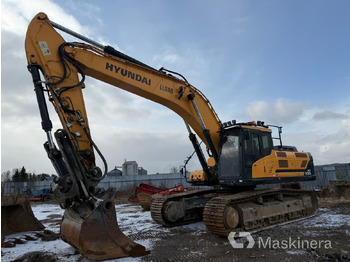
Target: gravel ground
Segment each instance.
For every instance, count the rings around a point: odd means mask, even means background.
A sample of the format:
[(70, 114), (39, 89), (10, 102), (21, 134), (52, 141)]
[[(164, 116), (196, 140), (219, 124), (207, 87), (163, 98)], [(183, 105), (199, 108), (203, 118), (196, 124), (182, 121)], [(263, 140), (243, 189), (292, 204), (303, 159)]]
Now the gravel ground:
[[(124, 258), (113, 260), (119, 262), (142, 261), (270, 261), (350, 261), (350, 200), (322, 199), (317, 213), (312, 217), (283, 225), (275, 226), (259, 232), (253, 232), (251, 235), (254, 241), (250, 243), (246, 237), (234, 240), (243, 246), (243, 248), (233, 248), (228, 239), (215, 236), (207, 232), (205, 225), (201, 222), (172, 228), (165, 228), (153, 222), (149, 212), (143, 212), (140, 206), (129, 204), (116, 204), (118, 224), (121, 230), (133, 240), (145, 246), (152, 253), (142, 258)], [(23, 239), (23, 243), (11, 248), (2, 248), (2, 261), (79, 261), (86, 262), (91, 261), (84, 258), (66, 243), (59, 239), (59, 226), (63, 212), (57, 204), (36, 203), (31, 206), (35, 215), (47, 228), (39, 236), (33, 232), (7, 236), (6, 239)], [(33, 236), (34, 240), (24, 240), (25, 235)], [(255, 245), (248, 249), (249, 245)]]

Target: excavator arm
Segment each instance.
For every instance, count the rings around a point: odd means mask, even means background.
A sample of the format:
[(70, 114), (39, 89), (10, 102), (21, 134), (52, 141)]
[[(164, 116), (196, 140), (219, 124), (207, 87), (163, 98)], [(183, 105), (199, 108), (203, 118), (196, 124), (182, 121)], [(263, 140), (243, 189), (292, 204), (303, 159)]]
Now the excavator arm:
[[(59, 26), (49, 20), (45, 14), (39, 13), (32, 21), (28, 28), (26, 39), (26, 52), (30, 71), (38, 69), (43, 73), (50, 96), (62, 123), (63, 127), (68, 133), (70, 140), (79, 145), (79, 151), (89, 155), (84, 163), (88, 170), (94, 166), (93, 143), (89, 140), (90, 132), (83, 97), (81, 89), (85, 87), (84, 83), (85, 75), (95, 78), (168, 107), (184, 119), (185, 123), (190, 126), (210, 150), (212, 155), (217, 158), (221, 122), (209, 101), (201, 92), (186, 81), (165, 73), (164, 69), (156, 70), (107, 46), (103, 47), (96, 43), (99, 47), (78, 43), (67, 43), (55, 30), (52, 25)], [(81, 79), (77, 76), (79, 72)]]
[[(94, 142), (90, 133), (89, 124), (84, 102), (82, 90), (85, 86), (85, 76), (90, 76), (117, 87), (163, 105), (176, 113), (183, 118), (190, 134), (190, 138), (197, 152), (204, 171), (208, 174), (212, 174), (205, 162), (196, 138), (191, 129), (195, 132), (206, 145), (214, 159), (218, 161), (219, 135), (221, 123), (209, 101), (200, 91), (191, 85), (179, 74), (181, 78), (175, 77), (173, 72), (166, 71), (165, 69), (157, 70), (123, 54), (109, 46), (105, 47), (93, 41), (87, 41), (92, 44), (66, 42), (53, 27), (64, 28), (50, 21), (44, 13), (39, 13), (33, 19), (28, 28), (25, 42), (25, 46), (29, 70), (32, 76), (42, 121), (42, 127), (47, 135), (47, 141), (44, 146), (59, 176), (54, 189), (54, 193), (60, 204), (65, 210), (64, 218), (61, 224), (61, 235), (64, 240), (72, 245), (85, 256), (91, 259), (107, 259), (125, 256), (138, 256), (147, 254), (146, 250), (141, 246), (128, 239), (120, 230), (116, 221), (114, 203), (114, 190), (109, 190), (103, 194), (98, 195), (94, 189), (107, 173), (107, 165), (102, 154)], [(62, 124), (62, 129), (57, 130), (54, 135), (58, 145), (57, 149), (51, 132), (52, 126), (46, 103), (45, 92), (57, 113)], [(101, 157), (105, 165), (104, 171), (95, 165), (95, 156), (96, 152)]]

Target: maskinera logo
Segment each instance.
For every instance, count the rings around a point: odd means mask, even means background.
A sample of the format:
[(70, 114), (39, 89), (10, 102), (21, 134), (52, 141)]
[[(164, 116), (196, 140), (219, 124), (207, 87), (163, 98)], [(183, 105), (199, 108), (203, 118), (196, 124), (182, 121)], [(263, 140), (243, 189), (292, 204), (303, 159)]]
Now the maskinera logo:
[[(238, 232), (237, 237), (242, 238), (246, 238), (248, 241), (249, 242), (246, 248), (253, 248), (255, 243), (254, 239), (253, 238), (249, 232)], [(235, 238), (236, 234), (236, 232), (231, 232), (228, 237), (228, 239), (233, 248), (237, 248), (240, 249), (244, 248), (244, 243), (236, 242)]]
[[(290, 237), (287, 239), (272, 239), (270, 236), (265, 239), (259, 237), (257, 241), (258, 248), (281, 249), (300, 249), (300, 248), (304, 249), (308, 248), (317, 249), (317, 248), (321, 249), (328, 249), (332, 248), (332, 244), (330, 240), (313, 240), (303, 239), (297, 236), (297, 239), (293, 239)], [(233, 248), (238, 249), (249, 248), (253, 248), (255, 244), (255, 241), (252, 236), (249, 232), (231, 232), (228, 237), (228, 239)], [(248, 241), (248, 245), (244, 245), (246, 241), (242, 240), (243, 237)], [(241, 241), (237, 242), (237, 238), (241, 238)]]

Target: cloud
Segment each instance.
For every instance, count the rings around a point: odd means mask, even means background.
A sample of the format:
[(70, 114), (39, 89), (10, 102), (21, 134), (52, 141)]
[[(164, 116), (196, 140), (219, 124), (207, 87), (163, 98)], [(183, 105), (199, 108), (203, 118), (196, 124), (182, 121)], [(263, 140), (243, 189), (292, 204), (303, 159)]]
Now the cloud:
[[(141, 165), (150, 172), (169, 172), (171, 167), (180, 165), (186, 155), (192, 153), (191, 144), (187, 139), (187, 134), (182, 121), (177, 115), (162, 106), (124, 91), (88, 77), (86, 81), (86, 87), (83, 91), (93, 138), (109, 162), (110, 167), (121, 165), (125, 158), (138, 161)], [(4, 1), (2, 13), (2, 65), (2, 90), (2, 111), (1, 133), (2, 139), (2, 171), (10, 170), (25, 166), (29, 172), (38, 172), (55, 173), (42, 145), (47, 138), (41, 127), (39, 113), (31, 77), (27, 69), (24, 46), (24, 40), (27, 26), (32, 17), (39, 11), (37, 5), (29, 6), (27, 2), (20, 2)], [(63, 25), (69, 24), (70, 28), (80, 33), (90, 32), (89, 28), (84, 28), (71, 16), (58, 6), (49, 1), (37, 1), (46, 6), (45, 11), (51, 19)], [(52, 106), (48, 102), (48, 107), (55, 130), (62, 127)], [(176, 63), (177, 57), (168, 51), (166, 59), (169, 63)], [(56, 15), (49, 15), (55, 10)]]
[(334, 111), (324, 110), (326, 111), (318, 112), (313, 116), (313, 119), (318, 120), (327, 120), (344, 119), (349, 119), (350, 117), (350, 116), (346, 115), (347, 114), (332, 112)]
[[(29, 23), (38, 12), (43, 12), (48, 16), (50, 20), (68, 28), (85, 36), (98, 40), (103, 43), (106, 42), (95, 32), (98, 31), (98, 27), (94, 26), (82, 26), (74, 16), (69, 14), (59, 5), (50, 0), (38, 0), (34, 1), (18, 0), (14, 1), (8, 0), (3, 0), (1, 3), (1, 25), (2, 33), (7, 32), (20, 37), (24, 37)], [(98, 6), (91, 4), (85, 5), (83, 14), (87, 15), (87, 13), (91, 14), (94, 9), (96, 14), (99, 10)], [(77, 39), (63, 32), (59, 33), (68, 41), (75, 41)], [(69, 5), (70, 9), (74, 8), (81, 9), (83, 8), (77, 3)], [(96, 20), (100, 26), (101, 23), (100, 19), (96, 19)], [(17, 49), (17, 53), (21, 53)], [(24, 43), (24, 40), (19, 42)]]
[(173, 47), (168, 46), (164, 48), (164, 49), (161, 53), (153, 56), (152, 60), (154, 64), (161, 65), (173, 65), (180, 62), (182, 60), (179, 54), (177, 53), (175, 48)]
[(308, 132), (299, 132), (293, 133), (286, 130), (284, 136), (285, 144), (292, 145), (296, 146), (299, 150), (311, 152), (314, 158), (314, 162), (318, 165), (322, 164), (339, 163), (350, 163), (350, 139), (349, 141), (350, 133), (350, 120), (348, 119), (346, 120), (341, 120), (339, 127), (330, 126), (319, 126), (317, 125), (313, 128), (308, 128)]
[[(141, 14), (126, 25), (119, 21), (124, 21), (137, 10), (142, 11), (143, 6), (130, 5), (126, 0), (124, 4), (129, 11), (118, 15), (118, 19), (105, 10), (111, 7), (102, 3), (94, 4), (74, 0), (57, 1), (41, 0), (31, 1), (21, 0), (15, 1), (3, 0), (1, 12), (2, 27), (2, 83), (2, 167), (3, 171), (24, 165), (30, 171), (55, 173), (42, 146), (46, 137), (40, 126), (40, 119), (31, 77), (27, 70), (24, 46), (24, 40), (28, 24), (36, 13), (43, 11), (54, 21), (102, 43), (106, 42), (103, 34), (109, 34), (107, 38), (112, 42), (117, 42), (133, 56), (157, 68), (162, 66), (182, 74), (209, 98), (221, 118), (231, 113), (246, 120), (262, 120), (266, 123), (281, 125), (291, 124), (284, 131), (284, 141), (288, 144), (297, 146), (300, 150), (311, 151), (317, 164), (349, 161), (349, 119), (342, 103), (336, 108), (325, 107), (318, 108), (313, 100), (299, 101), (288, 98), (275, 97), (276, 93), (265, 93), (249, 104), (243, 104), (247, 97), (259, 89), (270, 90), (264, 88), (263, 69), (259, 52), (254, 52), (256, 46), (246, 49), (247, 38), (241, 40), (244, 45), (236, 45), (231, 38), (226, 41), (216, 42), (199, 31), (193, 34), (194, 26), (190, 31), (184, 32), (186, 41), (178, 40), (183, 38), (176, 37), (176, 28), (169, 27), (169, 22), (166, 18), (160, 25), (158, 20), (147, 20), (150, 14)], [(140, 165), (151, 172), (166, 172), (173, 166), (181, 164), (185, 157), (193, 152), (182, 119), (165, 107), (95, 80), (87, 77), (84, 96), (93, 138), (104, 154), (111, 167), (121, 164), (125, 159), (138, 161)], [(218, 37), (226, 36), (228, 26), (234, 30), (231, 23), (226, 22), (225, 30), (218, 33), (218, 25), (222, 25), (222, 15), (219, 11), (220, 20), (210, 20), (210, 25)], [(243, 11), (242, 18), (232, 18), (234, 27), (246, 29), (249, 23)], [(47, 104), (56, 130), (61, 126), (51, 104)], [(192, 169), (199, 168), (198, 161), (194, 157)], [(199, 19), (209, 20), (198, 13)], [(73, 38), (62, 34), (67, 41)], [(166, 16), (171, 13), (161, 12)], [(161, 34), (158, 27), (162, 27)]]
[(245, 115), (248, 119), (257, 120), (263, 120), (267, 123), (276, 124), (290, 123), (298, 120), (302, 115), (304, 111), (304, 107), (305, 107), (303, 103), (299, 101), (290, 101), (282, 98), (278, 98), (275, 102), (271, 103), (264, 101), (256, 101), (252, 102), (246, 107), (245, 111)]
[[(171, 167), (175, 166), (178, 167), (183, 164), (184, 159), (194, 151), (185, 131), (185, 127), (178, 129), (163, 131), (161, 127), (155, 125), (153, 130), (148, 130), (136, 129), (133, 124), (128, 127), (123, 127), (94, 124), (94, 134), (97, 134), (94, 140), (104, 154), (111, 169), (115, 165), (121, 165), (125, 159), (130, 160), (135, 160), (150, 173), (165, 173), (169, 172)], [(196, 169), (200, 168), (198, 162), (194, 160), (190, 164), (190, 168)], [(101, 165), (100, 161), (96, 162)]]
[(323, 164), (338, 163), (348, 163), (350, 160), (350, 124), (349, 105), (344, 105), (337, 103), (336, 107), (330, 103), (328, 104), (323, 104), (320, 106), (308, 106), (304, 111), (302, 117), (296, 122), (286, 128), (283, 135), (285, 144), (294, 145), (300, 150), (311, 152), (314, 157), (315, 164), (319, 165)]
[(182, 46), (182, 50), (170, 45), (163, 46), (160, 50), (155, 50), (156, 54), (152, 56), (151, 63), (154, 68), (159, 68), (163, 67), (169, 70), (177, 72), (181, 74), (192, 84), (196, 86), (201, 86), (203, 92), (204, 86), (208, 86), (208, 81), (207, 77), (210, 64), (208, 60), (204, 58), (203, 54), (198, 50), (198, 47), (189, 44), (188, 46)]
[(85, 31), (79, 23), (73, 16), (68, 14), (58, 5), (48, 0), (39, 0), (33, 1), (19, 0), (15, 1), (3, 0), (2, 3), (1, 17), (2, 21), (2, 30), (10, 32), (14, 34), (22, 36), (25, 34), (28, 23), (37, 13), (41, 12), (45, 12), (53, 22), (62, 23), (69, 24), (72, 30)]
[[(330, 151), (329, 154), (336, 155), (340, 157), (338, 158), (344, 158), (345, 155), (349, 156), (348, 161), (350, 161), (350, 139), (349, 141), (350, 133), (350, 119), (347, 119), (342, 121), (342, 127), (336, 132), (332, 134), (327, 135), (321, 140), (319, 142), (324, 145), (322, 152), (329, 151)], [(347, 152), (347, 154), (343, 153)]]

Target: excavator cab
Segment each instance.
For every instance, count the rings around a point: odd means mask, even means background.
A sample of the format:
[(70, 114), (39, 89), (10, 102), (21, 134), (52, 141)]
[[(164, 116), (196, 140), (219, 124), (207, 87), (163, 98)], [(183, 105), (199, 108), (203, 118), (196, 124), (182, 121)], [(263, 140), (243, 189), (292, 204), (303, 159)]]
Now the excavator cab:
[(252, 178), (252, 168), (255, 162), (264, 157), (271, 154), (273, 147), (271, 132), (271, 130), (266, 127), (257, 128), (251, 124), (246, 122), (246, 125), (236, 125), (225, 129), (221, 150), (220, 160), (218, 165), (219, 167), (220, 181), (225, 180), (220, 183), (236, 185), (248, 185), (252, 182), (248, 181)]
[[(312, 156), (310, 153), (298, 152), (295, 147), (287, 146), (282, 145), (281, 132), (282, 127), (265, 125), (260, 121), (257, 122), (253, 121), (245, 123), (236, 123), (236, 121), (230, 121), (223, 124), (218, 154), (218, 162), (215, 169), (205, 166), (205, 169), (210, 171), (204, 172), (199, 178), (200, 171), (193, 172), (190, 177), (193, 184), (210, 184), (209, 180), (211, 176), (216, 177), (221, 188), (244, 187), (249, 187), (253, 188), (258, 184), (266, 184), (315, 180), (315, 175)], [(273, 138), (271, 127), (277, 127), (279, 136)], [(279, 145), (275, 146), (273, 142), (274, 138), (279, 141)]]

